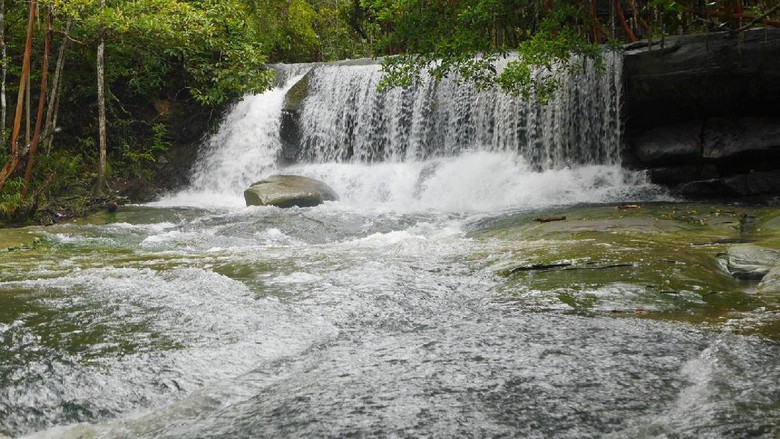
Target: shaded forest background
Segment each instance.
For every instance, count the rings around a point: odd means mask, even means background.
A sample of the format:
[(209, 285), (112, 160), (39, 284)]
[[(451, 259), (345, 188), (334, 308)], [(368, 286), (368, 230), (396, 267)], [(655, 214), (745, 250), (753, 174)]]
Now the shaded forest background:
[[(676, 34), (725, 31), (737, 38), (747, 27), (780, 26), (780, 0), (671, 1), (667, 0), (89, 0), (0, 0), (0, 215), (0, 224), (48, 223), (127, 200), (146, 201), (163, 191), (186, 183), (189, 167), (204, 135), (215, 127), (227, 107), (246, 93), (262, 92), (273, 84), (273, 73), (266, 64), (321, 61), (385, 56), (383, 87), (409, 86), (423, 74), (441, 77), (455, 73), (483, 87), (499, 86), (511, 93), (542, 99), (555, 89), (555, 81), (540, 81), (535, 72), (569, 67), (572, 55), (596, 56), (605, 48)], [(501, 72), (494, 70), (494, 60), (511, 52), (521, 55)]]

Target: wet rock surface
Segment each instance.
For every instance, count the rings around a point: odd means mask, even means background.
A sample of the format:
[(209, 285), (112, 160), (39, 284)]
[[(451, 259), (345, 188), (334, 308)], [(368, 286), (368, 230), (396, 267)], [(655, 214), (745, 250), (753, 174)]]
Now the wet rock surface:
[[(580, 207), (545, 213), (567, 217), (565, 221), (538, 223), (529, 215), (521, 215), (481, 227), (473, 233), (474, 238), (503, 240), (516, 236), (516, 247), (500, 249), (504, 255), (511, 254), (511, 258), (495, 258), (492, 269), (506, 279), (505, 291), (513, 300), (534, 303), (553, 294), (568, 307), (585, 312), (638, 313), (649, 318), (695, 320), (741, 319), (744, 314), (761, 308), (780, 316), (780, 307), (775, 294), (780, 288), (780, 209), (723, 204), (682, 204), (644, 204), (632, 209), (613, 207)], [(625, 307), (626, 294), (631, 296), (635, 307)], [(547, 302), (538, 306), (552, 306)]]
[(757, 293), (762, 294), (780, 294), (780, 262), (776, 262), (777, 265), (770, 270), (762, 279), (757, 288)]
[(780, 252), (750, 244), (737, 244), (729, 248), (726, 257), (728, 271), (733, 276), (738, 279), (760, 281), (776, 264), (780, 263)]
[(289, 207), (309, 207), (321, 204), (325, 201), (337, 200), (338, 196), (333, 189), (321, 181), (302, 176), (286, 175), (274, 175), (251, 185), (248, 189), (243, 192), (247, 206), (275, 206), (284, 208)]

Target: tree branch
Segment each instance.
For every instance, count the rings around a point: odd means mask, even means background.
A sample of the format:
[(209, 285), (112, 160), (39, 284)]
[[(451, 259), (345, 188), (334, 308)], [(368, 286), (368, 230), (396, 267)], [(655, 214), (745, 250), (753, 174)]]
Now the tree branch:
[(730, 35), (736, 34), (748, 29), (757, 23), (763, 20), (772, 14), (776, 11), (780, 10), (780, 2), (778, 4), (771, 8), (767, 11), (761, 15), (755, 18), (745, 25), (737, 29), (735, 29), (729, 32)]

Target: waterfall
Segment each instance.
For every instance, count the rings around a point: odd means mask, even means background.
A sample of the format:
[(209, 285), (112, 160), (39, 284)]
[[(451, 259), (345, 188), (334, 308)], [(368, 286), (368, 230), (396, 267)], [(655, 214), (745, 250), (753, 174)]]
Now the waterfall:
[[(645, 175), (620, 169), (621, 131), (622, 55), (607, 51), (603, 68), (597, 68), (591, 60), (579, 60), (575, 72), (563, 78), (554, 97), (544, 105), (495, 90), (478, 90), (470, 83), (449, 78), (437, 82), (427, 77), (415, 87), (377, 92), (377, 85), (383, 73), (374, 61), (276, 66), (281, 85), (262, 94), (247, 96), (229, 112), (217, 133), (205, 145), (194, 168), (191, 188), (160, 201), (166, 205), (243, 207), (242, 191), (255, 181), (277, 172), (293, 173), (318, 178), (334, 186), (344, 203), (379, 203), (396, 208), (432, 206), (446, 210), (466, 210), (488, 205), (492, 209), (578, 202), (605, 202), (647, 186)], [(295, 132), (290, 136), (284, 125), (292, 119)], [(302, 100), (292, 107), (287, 104), (297, 94)]]
[(428, 77), (415, 87), (376, 92), (382, 74), (378, 65), (360, 65), (354, 66), (326, 65), (313, 69), (308, 80), (308, 91), (299, 120), (302, 142), (296, 158), (301, 162), (355, 162), (416, 161), (459, 154), (465, 151), (513, 152), (521, 156), (536, 170), (557, 169), (586, 164), (617, 164), (620, 160), (621, 124), (620, 120), (622, 55), (606, 52), (603, 71), (598, 69), (592, 60), (575, 60), (581, 65), (574, 74), (566, 75), (552, 100), (545, 105), (509, 95), (497, 89), (478, 90), (472, 83), (446, 78), (438, 82)]

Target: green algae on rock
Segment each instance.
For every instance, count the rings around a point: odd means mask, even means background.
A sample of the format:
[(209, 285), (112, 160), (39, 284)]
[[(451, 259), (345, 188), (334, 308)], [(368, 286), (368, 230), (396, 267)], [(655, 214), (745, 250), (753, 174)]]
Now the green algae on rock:
[(771, 316), (750, 329), (769, 332), (780, 337), (773, 329), (780, 318), (778, 295), (769, 293), (778, 286), (777, 269), (780, 252), (780, 209), (713, 204), (645, 204), (639, 209), (617, 209), (611, 206), (583, 206), (545, 212), (545, 215), (566, 216), (567, 220), (547, 223), (533, 222), (534, 214), (521, 214), (498, 220), (471, 233), (471, 237), (494, 243), (489, 254), (474, 255), (487, 263), (487, 268), (505, 279), (500, 290), (512, 300), (545, 309), (579, 312), (627, 313), (652, 318), (714, 322), (738, 321), (750, 313), (765, 312)]

